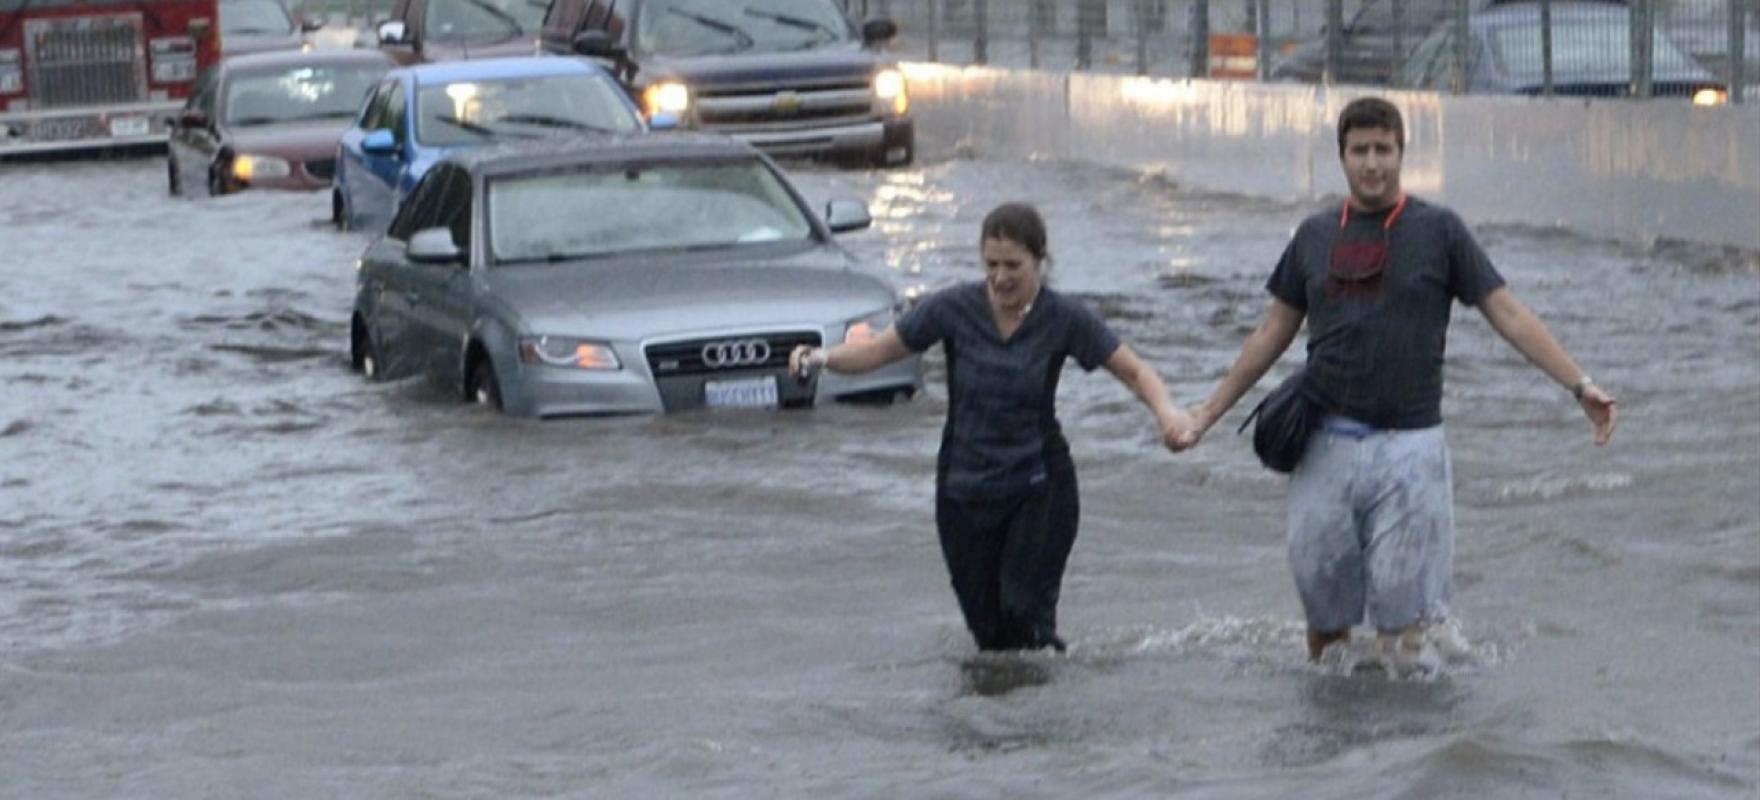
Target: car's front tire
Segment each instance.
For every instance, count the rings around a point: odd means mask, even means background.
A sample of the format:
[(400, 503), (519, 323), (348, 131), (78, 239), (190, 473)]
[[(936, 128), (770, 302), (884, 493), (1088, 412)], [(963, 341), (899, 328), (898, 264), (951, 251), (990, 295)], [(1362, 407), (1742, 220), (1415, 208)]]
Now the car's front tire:
[(384, 379), (385, 362), (381, 347), (364, 320), (357, 316), (352, 323), (351, 344), (351, 363), (354, 369), (370, 381), (376, 382)]
[(499, 412), (503, 409), (502, 400), (498, 382), (493, 365), (485, 354), (476, 359), (471, 365), (466, 387), (466, 398), (471, 402)]
[(351, 215), (341, 190), (332, 190), (332, 223), (339, 232), (347, 232), (353, 230)]

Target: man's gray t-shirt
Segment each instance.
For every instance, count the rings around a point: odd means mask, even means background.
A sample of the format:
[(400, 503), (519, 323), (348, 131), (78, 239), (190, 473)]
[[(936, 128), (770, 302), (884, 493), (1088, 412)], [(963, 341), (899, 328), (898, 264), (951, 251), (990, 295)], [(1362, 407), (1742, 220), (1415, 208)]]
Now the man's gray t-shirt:
[[(1351, 212), (1342, 230), (1340, 210), (1317, 213), (1305, 220), (1289, 243), (1266, 287), (1274, 297), (1306, 313), (1308, 330), (1308, 373), (1329, 411), (1386, 429), (1414, 429), (1440, 425), (1443, 361), (1452, 300), (1474, 306), (1505, 283), (1458, 216), (1450, 210), (1409, 197), (1390, 229), (1383, 226), (1392, 210), (1373, 213)], [(1373, 252), (1386, 237), (1386, 259), (1378, 278), (1359, 279), (1368, 269), (1352, 269), (1351, 252)], [(1338, 274), (1358, 279), (1340, 282)]]
[(908, 348), (920, 352), (941, 341), (947, 360), (949, 405), (938, 468), (939, 487), (951, 497), (965, 499), (1011, 495), (1045, 478), (1046, 457), (1067, 457), (1067, 447), (1055, 416), (1054, 399), (1064, 361), (1072, 356), (1088, 372), (1106, 363), (1121, 343), (1098, 316), (1084, 306), (1044, 287), (1014, 334), (1004, 342), (992, 316), (984, 283), (972, 281), (933, 294), (897, 321), (897, 331)]

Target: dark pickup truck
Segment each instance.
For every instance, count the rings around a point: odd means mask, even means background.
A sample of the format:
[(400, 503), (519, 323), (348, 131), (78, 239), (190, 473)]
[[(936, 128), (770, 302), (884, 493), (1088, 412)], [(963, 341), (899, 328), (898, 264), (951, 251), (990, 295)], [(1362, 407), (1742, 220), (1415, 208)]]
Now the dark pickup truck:
[(893, 20), (876, 17), (857, 26), (833, 0), (552, 0), (541, 27), (540, 46), (547, 53), (589, 56), (608, 64), (650, 119), (669, 116), (677, 127), (730, 134), (774, 155), (850, 157), (881, 166), (909, 165), (914, 159), (914, 128), (904, 74), (879, 49), (898, 32)]

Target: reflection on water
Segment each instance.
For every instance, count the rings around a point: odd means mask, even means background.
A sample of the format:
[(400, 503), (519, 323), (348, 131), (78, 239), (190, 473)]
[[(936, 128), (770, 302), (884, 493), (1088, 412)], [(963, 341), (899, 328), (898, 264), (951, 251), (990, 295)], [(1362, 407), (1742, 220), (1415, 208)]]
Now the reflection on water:
[[(1578, 410), (1469, 310), (1455, 313), (1444, 404), (1458, 484), (1456, 613), (1471, 621), (1472, 642), (1432, 641), (1438, 669), (1388, 676), (1365, 635), (1325, 664), (1308, 664), (1283, 541), (1283, 480), (1261, 469), (1242, 438), (1219, 434), (1177, 458), (1157, 446), (1150, 417), (1110, 375), (1066, 370), (1058, 405), (1083, 482), (1083, 520), (1058, 615), (1069, 653), (976, 654), (934, 544), (932, 474), (946, 406), (942, 355), (931, 350), (925, 395), (894, 407), (537, 422), (499, 418), (424, 383), (368, 384), (347, 370), (348, 311), (363, 237), (327, 231), (328, 197), (266, 194), (167, 204), (160, 161), (0, 169), (0, 341), (0, 769), (7, 797), (192, 796), (197, 786), (260, 785), (264, 796), (483, 797), (1421, 797), (1744, 797), (1760, 784), (1760, 529), (1760, 359), (1760, 274), (1721, 254), (1633, 249), (1507, 228), (1481, 237), (1501, 271), (1623, 405), (1614, 446), (1592, 449)], [(1264, 280), (1306, 208), (1183, 192), (1169, 182), (1071, 164), (962, 161), (870, 173), (807, 168), (796, 174), (809, 201), (870, 197), (878, 224), (839, 241), (908, 285), (978, 280), (977, 223), (998, 201), (1033, 200), (1051, 225), (1052, 285), (1096, 309), (1188, 401), (1209, 392), (1265, 309)]]

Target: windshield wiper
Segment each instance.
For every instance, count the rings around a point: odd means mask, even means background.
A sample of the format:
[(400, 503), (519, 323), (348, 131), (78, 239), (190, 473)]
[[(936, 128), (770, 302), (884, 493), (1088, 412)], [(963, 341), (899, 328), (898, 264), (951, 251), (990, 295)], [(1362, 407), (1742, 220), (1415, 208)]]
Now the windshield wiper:
[(495, 261), (497, 266), (511, 266), (537, 264), (552, 264), (570, 261), (584, 260), (603, 257), (610, 254), (606, 253), (578, 252), (555, 252), (546, 254)]
[(471, 133), (487, 138), (497, 134), (493, 129), (471, 122), (460, 119), (454, 116), (435, 116), (432, 120), (448, 124)]
[(755, 45), (755, 40), (746, 32), (742, 29), (725, 21), (683, 10), (677, 7), (669, 7), (667, 12), (695, 22), (710, 29), (729, 35), (740, 43), (737, 48), (723, 52), (734, 52), (749, 49)]
[(578, 121), (540, 114), (513, 114), (497, 118), (495, 122), (508, 122), (518, 124), (529, 124), (552, 128), (563, 128), (583, 131), (607, 133), (617, 133), (614, 129), (583, 123)]

